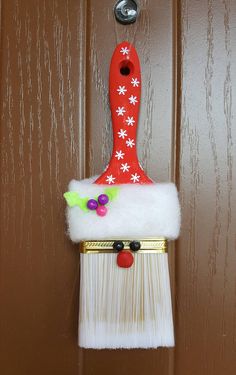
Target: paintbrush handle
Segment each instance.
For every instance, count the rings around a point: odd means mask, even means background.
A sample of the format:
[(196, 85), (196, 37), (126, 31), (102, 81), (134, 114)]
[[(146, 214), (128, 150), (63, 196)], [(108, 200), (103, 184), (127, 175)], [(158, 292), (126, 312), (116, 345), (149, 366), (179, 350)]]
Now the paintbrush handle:
[(110, 162), (106, 170), (96, 181), (97, 184), (110, 184), (139, 183), (144, 184), (152, 182), (145, 174), (138, 161), (136, 144), (138, 120), (141, 95), (141, 76), (139, 59), (135, 48), (129, 42), (123, 42), (116, 47), (111, 60), (109, 80), (109, 89), (110, 105), (113, 129), (113, 150)]

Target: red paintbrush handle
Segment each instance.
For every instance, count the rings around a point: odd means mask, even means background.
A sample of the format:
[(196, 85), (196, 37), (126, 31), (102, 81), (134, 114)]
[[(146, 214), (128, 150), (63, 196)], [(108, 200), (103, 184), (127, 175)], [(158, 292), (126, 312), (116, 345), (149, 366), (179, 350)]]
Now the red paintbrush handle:
[(113, 54), (110, 66), (109, 87), (110, 104), (113, 128), (113, 153), (107, 170), (94, 182), (98, 184), (107, 184), (142, 183), (140, 184), (152, 183), (152, 180), (148, 178), (139, 164), (137, 156), (136, 139), (141, 93), (141, 78), (139, 58), (135, 49), (129, 42), (121, 42), (116, 48)]

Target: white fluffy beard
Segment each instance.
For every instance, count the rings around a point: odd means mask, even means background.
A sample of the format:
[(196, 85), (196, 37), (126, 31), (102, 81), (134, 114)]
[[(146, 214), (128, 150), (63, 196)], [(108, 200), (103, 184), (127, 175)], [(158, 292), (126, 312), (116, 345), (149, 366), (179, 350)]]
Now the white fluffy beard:
[(174, 346), (174, 339), (168, 261), (168, 254), (134, 254), (134, 264), (128, 269), (118, 267), (116, 263), (117, 254), (109, 254), (81, 254), (80, 310), (79, 315), (79, 347), (99, 349), (108, 348), (112, 349), (121, 348), (146, 348), (169, 347)]

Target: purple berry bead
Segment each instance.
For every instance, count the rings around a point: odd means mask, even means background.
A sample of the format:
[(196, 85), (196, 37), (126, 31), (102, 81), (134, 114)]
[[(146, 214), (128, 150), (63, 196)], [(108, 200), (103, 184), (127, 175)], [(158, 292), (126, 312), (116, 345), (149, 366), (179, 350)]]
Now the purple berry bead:
[(109, 199), (107, 195), (106, 194), (102, 194), (98, 196), (98, 201), (100, 205), (106, 205), (109, 201)]
[(87, 203), (87, 205), (88, 209), (92, 210), (96, 210), (98, 206), (98, 202), (94, 199), (89, 199)]

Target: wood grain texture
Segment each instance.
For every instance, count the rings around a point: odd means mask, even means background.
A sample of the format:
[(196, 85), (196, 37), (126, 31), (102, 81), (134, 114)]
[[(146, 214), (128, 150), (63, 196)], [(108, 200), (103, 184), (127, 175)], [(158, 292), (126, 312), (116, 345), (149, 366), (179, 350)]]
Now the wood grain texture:
[(180, 133), (181, 137), (179, 177), (183, 218), (181, 235), (177, 249), (176, 261), (177, 289), (177, 343), (175, 359), (175, 374), (208, 375), (236, 374), (236, 333), (235, 329), (236, 299), (236, 263), (235, 240), (236, 216), (236, 150), (235, 146), (236, 134), (235, 118), (236, 100), (236, 31), (235, 27), (236, 5), (235, 1), (201, 1), (183, 0), (181, 4), (181, 31), (179, 35), (181, 40), (181, 76), (182, 96)]
[[(236, 3), (232, 0), (189, 0), (169, 1), (140, 0), (141, 13), (137, 22), (127, 27), (118, 24), (113, 17), (114, 1), (76, 1), (2, 0), (1, 5), (1, 125), (0, 129), (1, 155), (0, 300), (0, 371), (5, 375), (45, 374), (74, 375), (120, 374), (234, 375), (236, 371), (236, 255), (235, 251), (236, 203), (236, 147), (235, 103), (236, 91), (236, 34), (235, 29)], [(71, 244), (65, 233), (64, 203), (62, 197), (69, 180), (101, 173), (109, 159), (112, 147), (111, 122), (108, 99), (108, 74), (110, 59), (116, 44), (126, 39), (134, 43), (141, 60), (143, 82), (138, 144), (140, 161), (151, 178), (160, 181), (177, 179), (179, 185), (183, 219), (181, 236), (174, 257), (174, 245), (170, 253), (172, 290), (175, 297), (176, 349), (99, 351), (77, 349), (77, 332), (79, 277), (79, 259), (76, 247)], [(175, 79), (176, 70), (178, 75), (177, 87)]]
[(84, 173), (84, 112), (83, 108), (84, 80), (85, 12), (83, 2), (75, 1), (34, 1), (26, 0), (21, 2), (17, 1), (2, 1), (1, 74), (1, 228), (0, 299), (1, 303), (0, 320), (1, 327), (0, 342), (0, 362), (1, 374), (8, 375), (25, 374), (75, 374), (81, 366), (80, 355), (77, 348), (78, 284), (78, 255), (65, 234), (65, 205), (61, 196), (67, 188), (68, 181), (73, 177), (81, 177)]

